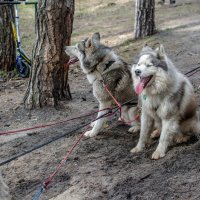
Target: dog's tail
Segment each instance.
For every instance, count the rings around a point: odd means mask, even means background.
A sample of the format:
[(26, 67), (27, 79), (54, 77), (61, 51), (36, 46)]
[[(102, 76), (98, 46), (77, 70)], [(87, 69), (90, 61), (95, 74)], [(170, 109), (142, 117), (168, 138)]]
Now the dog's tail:
[(197, 116), (197, 118), (196, 122), (194, 122), (192, 127), (195, 134), (198, 139), (200, 139), (200, 113), (198, 110), (197, 114), (196, 118)]
[(195, 116), (185, 121), (181, 124), (181, 132), (185, 135), (195, 135), (199, 140), (200, 138), (200, 113), (197, 112)]
[(198, 110), (196, 114), (196, 115), (192, 120), (191, 122), (190, 120), (189, 130), (188, 131), (193, 133), (199, 140), (200, 138), (200, 114)]

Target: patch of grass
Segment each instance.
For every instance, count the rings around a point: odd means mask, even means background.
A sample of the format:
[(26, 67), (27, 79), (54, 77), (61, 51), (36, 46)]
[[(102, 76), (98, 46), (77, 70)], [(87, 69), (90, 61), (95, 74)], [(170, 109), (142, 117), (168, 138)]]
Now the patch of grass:
[(169, 27), (161, 31), (168, 31), (166, 32), (175, 30), (185, 28), (189, 25), (185, 24), (186, 25), (182, 25), (174, 27)]
[(21, 41), (22, 47), (25, 52), (30, 56), (32, 51), (34, 40), (35, 42), (35, 14), (34, 5), (24, 5), (22, 4), (18, 6), (19, 10), (19, 18), (20, 16), (19, 24)]
[(5, 80), (10, 79), (8, 78), (18, 77), (19, 75), (15, 67), (12, 71), (7, 72), (3, 70), (0, 70), (0, 78), (4, 79)]
[(132, 38), (128, 39), (121, 43), (120, 46), (128, 46), (134, 42), (134, 39), (130, 39)]
[(108, 7), (113, 6), (117, 5), (115, 4), (117, 3), (111, 2), (107, 4)]
[(6, 72), (7, 71), (1, 70), (0, 71), (0, 78), (5, 78), (5, 80), (8, 76)]
[(147, 36), (146, 36), (142, 38), (135, 40), (137, 39), (130, 38), (124, 41), (119, 45), (122, 47), (128, 47), (132, 45), (138, 47), (139, 45), (139, 48), (144, 46), (146, 44), (151, 44), (152, 42), (157, 40), (157, 34), (153, 34), (155, 35)]

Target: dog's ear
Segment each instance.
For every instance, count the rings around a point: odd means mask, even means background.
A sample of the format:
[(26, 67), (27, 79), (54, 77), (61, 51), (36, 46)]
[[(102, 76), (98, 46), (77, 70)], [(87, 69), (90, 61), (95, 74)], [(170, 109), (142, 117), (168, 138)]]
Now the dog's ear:
[(98, 33), (94, 33), (91, 38), (92, 39), (88, 39), (86, 43), (86, 47), (89, 48), (91, 47), (93, 49), (98, 48), (98, 45), (100, 41), (100, 34)]
[(165, 55), (164, 45), (163, 47), (162, 43), (158, 48), (155, 49), (155, 51), (157, 54), (157, 58), (161, 60), (163, 60)]
[(147, 54), (148, 54), (154, 50), (149, 46), (146, 44), (145, 44), (142, 49), (139, 55), (141, 56)]
[(85, 42), (88, 42), (86, 41), (90, 38), (88, 37), (83, 40)]
[(152, 51), (152, 48), (146, 43), (143, 45), (142, 52), (151, 51)]
[(92, 36), (92, 40), (95, 40), (100, 42), (100, 33), (98, 32), (94, 33)]
[(98, 48), (98, 47), (100, 40), (100, 34), (98, 33), (94, 33), (92, 36), (91, 40), (91, 44), (94, 49), (97, 48)]

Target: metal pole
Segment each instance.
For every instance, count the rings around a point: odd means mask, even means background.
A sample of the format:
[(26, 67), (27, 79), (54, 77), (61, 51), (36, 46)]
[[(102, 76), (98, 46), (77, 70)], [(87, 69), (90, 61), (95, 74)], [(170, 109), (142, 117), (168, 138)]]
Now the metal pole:
[(17, 47), (19, 50), (20, 46), (20, 39), (19, 24), (19, 18), (17, 5), (14, 5), (15, 15), (15, 21), (17, 36)]
[(5, 4), (12, 4), (10, 5), (17, 4), (21, 4), (21, 2), (17, 1), (2, 1), (4, 2), (0, 2), (0, 5), (5, 5), (3, 4), (7, 5)]

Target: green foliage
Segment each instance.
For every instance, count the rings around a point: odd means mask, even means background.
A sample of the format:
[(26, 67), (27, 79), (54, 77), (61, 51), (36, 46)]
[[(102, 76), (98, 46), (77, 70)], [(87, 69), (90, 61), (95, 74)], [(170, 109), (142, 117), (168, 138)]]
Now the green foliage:
[(0, 71), (0, 78), (5, 78), (5, 80), (8, 76), (6, 72), (7, 71), (1, 70)]

